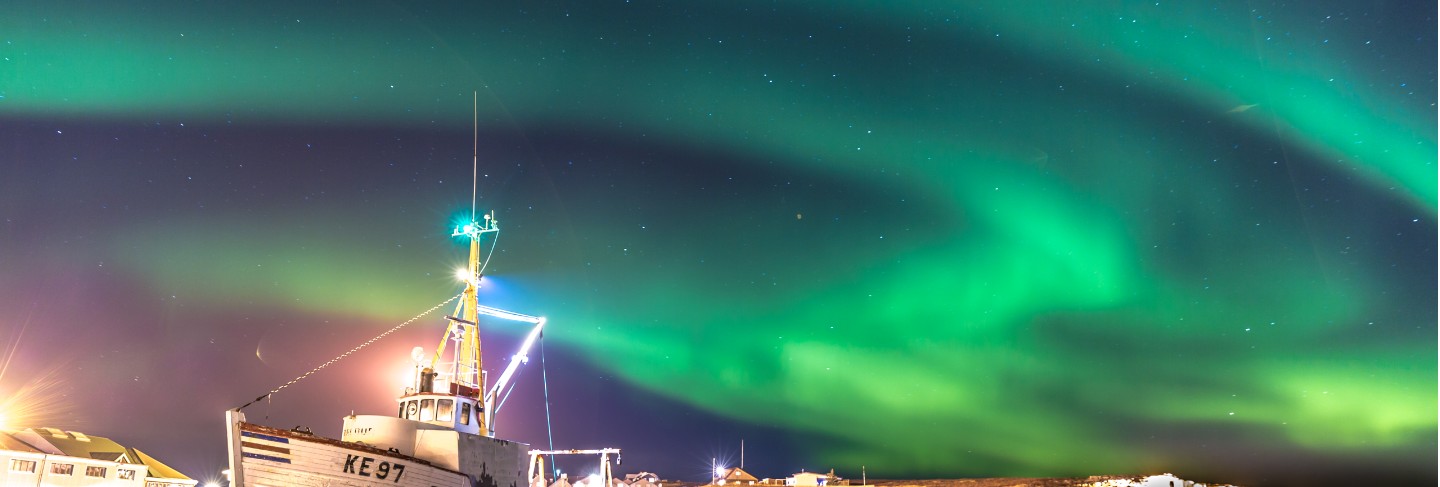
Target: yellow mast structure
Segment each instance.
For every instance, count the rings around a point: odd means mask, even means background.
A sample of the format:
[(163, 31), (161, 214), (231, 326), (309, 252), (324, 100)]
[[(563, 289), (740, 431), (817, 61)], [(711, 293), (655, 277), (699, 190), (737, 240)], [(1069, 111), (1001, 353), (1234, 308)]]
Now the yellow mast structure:
[[(527, 361), (526, 353), (539, 337), (546, 319), (480, 305), (478, 301), (478, 292), (488, 258), (481, 256), (481, 242), (485, 234), (492, 234), (491, 250), (492, 254), (499, 229), (493, 212), (483, 215), (483, 221), (476, 222), (476, 209), (478, 173), (478, 91), (471, 111), (475, 119), (474, 153), (472, 163), (472, 209), (469, 223), (455, 228), (451, 236), (469, 238), (469, 255), (467, 267), (457, 276), (466, 284), (461, 299), (454, 313), (447, 317), (449, 324), (446, 332), (442, 337), (428, 368), (417, 379), (417, 390), (428, 391), (425, 385), (437, 375), (437, 367), (448, 342), (455, 341), (454, 360), (448, 379), (448, 394), (476, 399), (483, 414), (479, 414), (479, 435), (493, 437), (495, 430), (495, 414), (503, 402), (501, 395), (520, 364)], [(477, 318), (482, 314), (507, 320), (525, 322), (535, 325), (522, 343), (520, 351), (511, 358), (510, 362), (493, 385), (489, 385), (486, 373), (482, 367), (482, 354)]]
[[(452, 231), (452, 237), (464, 237), (469, 239), (469, 255), (467, 268), (458, 275), (465, 283), (463, 295), (454, 312), (449, 318), (448, 330), (441, 338), (431, 362), (430, 370), (435, 371), (449, 341), (455, 341), (454, 361), (449, 380), (451, 394), (478, 398), (485, 385), (480, 338), (478, 331), (478, 317), (481, 312), (478, 300), (478, 291), (485, 261), (481, 258), (481, 240), (486, 233), (498, 234), (499, 229), (492, 214), (485, 214), (482, 223), (473, 221)], [(488, 436), (490, 427), (482, 418), (479, 435)]]

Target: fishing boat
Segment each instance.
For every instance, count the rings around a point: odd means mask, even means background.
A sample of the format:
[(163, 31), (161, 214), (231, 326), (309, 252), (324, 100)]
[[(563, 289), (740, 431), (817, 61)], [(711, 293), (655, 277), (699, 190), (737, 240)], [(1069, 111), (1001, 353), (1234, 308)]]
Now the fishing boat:
[[(482, 277), (482, 239), (500, 232), (492, 213), (479, 222), (473, 221), (454, 230), (452, 236), (469, 240), (469, 264), (460, 276), (465, 283), (464, 291), (431, 311), (458, 299), (454, 312), (445, 317), (448, 325), (427, 365), (415, 373), (415, 382), (398, 396), (395, 415), (345, 415), (340, 439), (326, 438), (309, 432), (269, 427), (247, 421), (242, 407), (227, 411), (231, 486), (396, 486), (517, 487), (529, 484), (526, 473), (528, 445), (494, 437), (496, 402), (546, 325), (544, 318), (479, 305), (477, 293)], [(528, 323), (532, 328), (499, 378), (486, 389), (487, 375), (481, 365), (479, 322), (481, 316)], [(448, 346), (451, 350), (449, 362), (441, 362)], [(424, 356), (418, 347), (414, 355), (419, 363)], [(282, 386), (256, 399), (262, 399), (286, 387)]]
[[(457, 275), (465, 284), (461, 293), (240, 407), (226, 411), (230, 485), (236, 487), (329, 486), (517, 487), (546, 485), (540, 455), (558, 452), (530, 450), (527, 444), (495, 438), (496, 412), (504, 402), (497, 403), (545, 325), (545, 318), (480, 305), (477, 292), (500, 228), (492, 213), (475, 218), (473, 186), (470, 222), (455, 228), (450, 236), (469, 241), (468, 266)], [(269, 427), (247, 421), (242, 409), (293, 384), (394, 331), (458, 300), (452, 313), (445, 317), (446, 328), (432, 355), (417, 347), (412, 355), (418, 365), (413, 384), (399, 393), (394, 415), (351, 415), (343, 417), (341, 438), (321, 437), (310, 432)], [(481, 317), (526, 323), (532, 328), (499, 377), (491, 383), (482, 363), (479, 328)], [(618, 458), (618, 449), (566, 450), (600, 455), (602, 466)], [(482, 258), (482, 241), (489, 239), (490, 252)]]

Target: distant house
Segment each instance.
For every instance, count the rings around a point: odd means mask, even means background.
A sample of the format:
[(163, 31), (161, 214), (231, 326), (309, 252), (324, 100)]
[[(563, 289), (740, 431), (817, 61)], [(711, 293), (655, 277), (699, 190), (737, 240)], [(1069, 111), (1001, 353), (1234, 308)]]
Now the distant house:
[(715, 481), (716, 485), (754, 485), (758, 482), (757, 478), (742, 469), (738, 467), (727, 468), (717, 472), (717, 477)]
[(624, 482), (627, 487), (663, 487), (658, 475), (650, 472), (639, 472), (641, 473), (626, 474)]
[(638, 480), (643, 480), (659, 483), (659, 478), (657, 474), (650, 472), (640, 472), (638, 473), (626, 474), (625, 479), (627, 483), (634, 482)]
[(797, 473), (786, 479), (785, 485), (799, 487), (826, 486), (832, 486), (849, 485), (849, 481), (836, 476), (832, 468), (828, 474), (824, 474), (804, 471)]
[(30, 428), (21, 430), (0, 429), (0, 485), (25, 485), (147, 487), (193, 487), (198, 483), (137, 449), (123, 446), (107, 438), (51, 428)]

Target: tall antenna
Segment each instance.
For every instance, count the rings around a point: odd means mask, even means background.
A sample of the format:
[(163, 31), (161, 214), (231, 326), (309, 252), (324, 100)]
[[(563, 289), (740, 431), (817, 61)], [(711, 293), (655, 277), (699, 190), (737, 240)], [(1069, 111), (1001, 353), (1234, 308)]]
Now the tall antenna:
[(478, 90), (472, 92), (472, 127), (473, 131), (472, 146), (472, 216), (471, 221), (474, 222), (476, 214), (476, 202), (478, 174)]

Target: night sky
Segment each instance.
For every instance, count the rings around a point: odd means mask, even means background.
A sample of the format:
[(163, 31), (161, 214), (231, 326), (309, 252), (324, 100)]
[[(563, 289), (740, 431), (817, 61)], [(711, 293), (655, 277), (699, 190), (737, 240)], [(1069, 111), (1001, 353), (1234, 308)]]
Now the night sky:
[[(1265, 485), (1375, 477), (1434, 484), (1437, 453), (1437, 154), (1435, 2), (1237, 2), (361, 2), (9, 2), (0, 21), (0, 392), (11, 426), (55, 426), (115, 438), (202, 480), (224, 469), (223, 414), (459, 292), (466, 245), (448, 234), (471, 211), (472, 93), (478, 92), (478, 210), (494, 210), (503, 230), (481, 294), (485, 304), (550, 318), (547, 332), (498, 418), (500, 436), (545, 448), (622, 447), (621, 473), (648, 470), (670, 479), (707, 480), (711, 459), (735, 466), (744, 439), (746, 470), (764, 478), (806, 470), (869, 477), (1054, 476), (1171, 472), (1189, 479)], [(343, 414), (391, 414), (415, 345), (434, 349), (445, 323), (435, 314), (246, 410), (252, 421), (338, 437)], [(487, 369), (503, 368), (525, 326), (494, 321), (484, 331)]]

